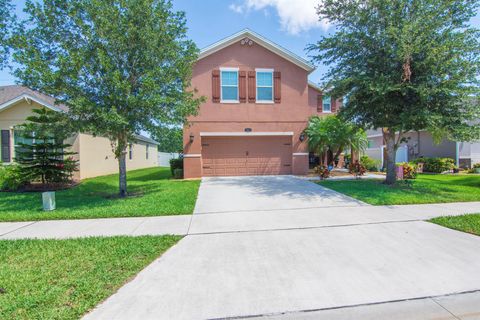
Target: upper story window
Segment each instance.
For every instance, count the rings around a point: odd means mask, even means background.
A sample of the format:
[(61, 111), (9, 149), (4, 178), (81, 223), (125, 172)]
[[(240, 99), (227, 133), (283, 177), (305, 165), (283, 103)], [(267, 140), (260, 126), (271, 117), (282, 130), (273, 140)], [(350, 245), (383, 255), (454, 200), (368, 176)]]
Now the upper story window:
[(221, 102), (226, 102), (237, 103), (239, 102), (238, 83), (238, 68), (221, 68), (220, 71), (221, 95)]
[(329, 96), (323, 96), (322, 105), (322, 110), (327, 113), (331, 112), (331, 97)]
[(263, 103), (265, 102), (269, 103), (273, 103), (273, 69), (256, 69), (256, 90), (257, 102)]

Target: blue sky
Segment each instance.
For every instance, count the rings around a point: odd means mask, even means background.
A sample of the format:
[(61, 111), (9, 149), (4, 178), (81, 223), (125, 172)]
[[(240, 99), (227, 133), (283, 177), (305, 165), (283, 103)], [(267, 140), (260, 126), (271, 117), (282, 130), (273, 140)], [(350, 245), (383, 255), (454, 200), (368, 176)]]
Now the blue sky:
[[(308, 59), (305, 48), (308, 44), (316, 42), (321, 36), (334, 31), (327, 23), (318, 20), (313, 9), (320, 0), (173, 0), (175, 9), (185, 11), (187, 16), (188, 36), (195, 41), (198, 47), (202, 48), (247, 27), (278, 44), (303, 57)], [(5, 70), (0, 72), (0, 85), (14, 84), (15, 78)], [(315, 72), (310, 75), (310, 79), (316, 83), (320, 82), (325, 71), (325, 67), (320, 65)], [(24, 0), (13, 0), (17, 8), (17, 14), (21, 17), (24, 4)], [(472, 21), (473, 25), (480, 27), (480, 15), (478, 14)]]

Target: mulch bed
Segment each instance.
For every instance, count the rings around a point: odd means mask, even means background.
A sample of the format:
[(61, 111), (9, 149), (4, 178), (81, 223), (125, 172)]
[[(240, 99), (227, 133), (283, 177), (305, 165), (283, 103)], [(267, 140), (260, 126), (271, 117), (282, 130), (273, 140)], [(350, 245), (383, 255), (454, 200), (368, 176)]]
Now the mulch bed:
[(56, 191), (69, 189), (74, 187), (80, 184), (80, 182), (78, 181), (71, 181), (73, 182), (63, 183), (52, 183), (44, 185), (40, 183), (31, 183), (22, 187), (18, 190), (15, 192), (37, 192)]

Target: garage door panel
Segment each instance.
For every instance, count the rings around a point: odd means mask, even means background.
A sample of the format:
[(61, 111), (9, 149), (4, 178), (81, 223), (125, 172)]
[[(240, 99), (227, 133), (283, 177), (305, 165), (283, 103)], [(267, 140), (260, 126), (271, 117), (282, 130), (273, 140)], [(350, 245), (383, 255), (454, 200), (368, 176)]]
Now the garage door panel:
[(202, 138), (202, 150), (203, 172), (203, 176), (227, 176), (250, 175), (263, 175), (290, 174), (292, 157), (291, 150), (291, 137), (270, 137), (206, 137)]
[(203, 161), (204, 166), (208, 165), (212, 165), (214, 163), (214, 159), (204, 158)]

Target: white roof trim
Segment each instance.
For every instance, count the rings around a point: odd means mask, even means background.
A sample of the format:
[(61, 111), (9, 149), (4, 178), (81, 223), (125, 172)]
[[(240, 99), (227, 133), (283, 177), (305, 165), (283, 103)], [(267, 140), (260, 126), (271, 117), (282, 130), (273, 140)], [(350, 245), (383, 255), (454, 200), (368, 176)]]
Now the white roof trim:
[(293, 136), (294, 132), (200, 132), (200, 136), (203, 137), (213, 137), (217, 136), (221, 137), (246, 136)]
[(278, 45), (258, 34), (248, 29), (245, 29), (241, 31), (223, 39), (206, 47), (201, 50), (198, 59), (198, 61), (246, 37), (250, 38), (252, 40), (258, 44), (282, 57), (287, 60), (295, 64), (305, 70), (309, 73), (315, 70), (315, 68), (311, 63), (290, 51)]
[(0, 105), (0, 111), (7, 109), (12, 106), (16, 103), (19, 102), (24, 99), (27, 100), (31, 100), (54, 111), (61, 112), (62, 110), (43, 101), (31, 95), (27, 94), (21, 94), (21, 95), (4, 103)]
[(314, 83), (310, 81), (308, 81), (308, 85), (313, 88), (319, 91), (323, 92), (324, 90)]

